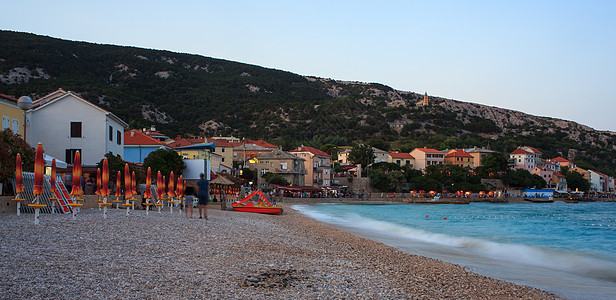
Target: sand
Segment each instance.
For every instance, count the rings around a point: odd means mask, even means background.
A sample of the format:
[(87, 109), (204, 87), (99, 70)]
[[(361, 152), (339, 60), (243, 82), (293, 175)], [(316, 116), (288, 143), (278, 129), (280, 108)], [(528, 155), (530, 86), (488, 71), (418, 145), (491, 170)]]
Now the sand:
[(98, 209), (87, 209), (78, 214), (76, 222), (69, 215), (42, 214), (39, 227), (33, 224), (33, 215), (9, 213), (0, 214), (0, 299), (40, 298), (161, 298), (256, 299), (461, 299), (552, 299), (558, 296), (531, 287), (518, 285), (468, 272), (464, 267), (406, 253), (391, 247), (346, 233), (308, 218), (285, 205), (285, 213), (281, 215), (263, 215), (230, 211), (209, 210), (209, 220), (184, 218), (175, 208), (173, 216), (168, 209), (161, 214), (152, 211), (148, 217), (141, 209), (126, 217), (124, 210), (111, 209), (107, 221)]

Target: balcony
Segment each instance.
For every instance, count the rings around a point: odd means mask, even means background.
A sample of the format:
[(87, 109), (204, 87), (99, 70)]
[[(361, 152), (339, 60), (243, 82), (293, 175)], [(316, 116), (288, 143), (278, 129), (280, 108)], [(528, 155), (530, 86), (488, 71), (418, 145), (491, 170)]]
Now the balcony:
[(286, 169), (277, 169), (274, 171), (278, 174), (296, 174), (305, 175), (308, 173), (304, 170), (300, 170)]

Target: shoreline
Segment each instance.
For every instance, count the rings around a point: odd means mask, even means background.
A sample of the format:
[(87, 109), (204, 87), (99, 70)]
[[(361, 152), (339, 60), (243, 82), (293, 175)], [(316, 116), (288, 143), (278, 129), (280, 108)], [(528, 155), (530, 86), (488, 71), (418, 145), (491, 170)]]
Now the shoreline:
[(263, 215), (220, 210), (209, 210), (210, 220), (186, 219), (175, 210), (173, 215), (167, 210), (161, 215), (152, 212), (146, 217), (145, 211), (137, 210), (127, 217), (125, 211), (112, 209), (106, 222), (97, 209), (84, 210), (74, 222), (70, 215), (42, 214), (40, 226), (33, 226), (33, 215), (0, 214), (2, 264), (0, 289), (5, 298), (41, 297), (156, 298), (289, 298), (294, 299), (317, 298), (466, 298), (557, 299), (554, 294), (527, 286), (519, 285), (469, 272), (462, 266), (406, 253), (398, 249), (345, 232), (305, 216), (291, 208), (292, 203), (282, 203), (286, 213), (279, 216)]

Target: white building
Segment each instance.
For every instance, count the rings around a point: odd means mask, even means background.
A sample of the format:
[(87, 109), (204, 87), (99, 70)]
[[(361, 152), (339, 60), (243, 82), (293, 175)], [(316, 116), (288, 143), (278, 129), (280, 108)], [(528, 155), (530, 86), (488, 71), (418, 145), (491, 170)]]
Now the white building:
[(80, 151), (82, 164), (86, 166), (92, 166), (98, 163), (103, 158), (105, 154), (110, 152), (116, 155), (124, 156), (123, 132), (129, 125), (113, 114), (89, 102), (75, 93), (60, 89), (34, 101), (33, 108), (27, 111), (27, 140), (30, 145), (36, 145), (38, 141), (42, 143), (46, 154), (61, 159), (72, 165), (75, 151)]

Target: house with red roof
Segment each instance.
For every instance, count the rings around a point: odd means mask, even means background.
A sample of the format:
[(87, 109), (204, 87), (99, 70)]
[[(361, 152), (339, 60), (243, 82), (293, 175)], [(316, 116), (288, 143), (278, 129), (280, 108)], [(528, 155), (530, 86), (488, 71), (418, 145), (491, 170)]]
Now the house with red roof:
[(40, 141), (43, 145), (46, 154), (57, 158), (64, 159), (67, 163), (72, 164), (76, 152), (80, 151), (82, 166), (87, 167), (96, 165), (108, 153), (124, 157), (123, 132), (129, 125), (112, 113), (97, 106), (74, 92), (60, 89), (33, 101), (33, 107), (27, 111), (26, 138), (30, 145), (35, 145)]
[(526, 170), (530, 172), (534, 168), (538, 166), (542, 166), (543, 162), (541, 158), (542, 153), (535, 148), (526, 146), (522, 146), (517, 148), (517, 149), (510, 153), (510, 159), (514, 170), (515, 169), (522, 169)]
[(330, 186), (332, 179), (332, 160), (330, 155), (325, 152), (315, 148), (301, 145), (302, 146), (290, 151), (289, 152), (303, 159), (306, 172), (304, 181), (307, 186), (316, 186), (320, 187), (325, 186)]
[(565, 176), (555, 171), (547, 165), (542, 166), (533, 168), (530, 172), (543, 178), (546, 183), (546, 188), (551, 188), (561, 192), (567, 192), (567, 184)]
[(403, 167), (407, 166), (411, 168), (413, 168), (415, 163), (415, 158), (409, 153), (390, 152), (389, 154), (389, 158), (388, 162), (397, 164), (399, 166)]
[(247, 161), (254, 158), (271, 152), (274, 150), (279, 149), (279, 147), (270, 143), (260, 140), (256, 141), (252, 140), (246, 139), (242, 142), (238, 143), (228, 143), (233, 146), (233, 161), (238, 162), (241, 166), (245, 166)]
[(444, 164), (444, 158), (445, 154), (441, 151), (429, 148), (416, 148), (409, 153), (415, 158), (415, 164), (414, 169), (420, 170), (424, 171), (427, 166), (438, 164)]
[(560, 157), (555, 157), (557, 158), (546, 160), (546, 163), (550, 163), (558, 166), (558, 170), (556, 171), (560, 171), (560, 168), (563, 167), (567, 167), (570, 169), (575, 168), (576, 166), (574, 163), (564, 158)]
[(464, 167), (473, 168), (474, 166), (474, 156), (468, 153), (463, 149), (455, 149), (450, 151), (445, 155), (444, 162), (447, 163)]
[(597, 171), (589, 169), (588, 171), (589, 175), (590, 191), (593, 191), (599, 193), (608, 192), (609, 178), (609, 176)]
[(0, 93), (0, 115), (2, 119), (2, 126), (0, 130), (10, 129), (16, 134), (23, 135), (23, 111), (18, 107), (17, 103), (17, 99)]
[(138, 163), (143, 163), (145, 158), (151, 153), (159, 149), (171, 149), (171, 147), (157, 139), (139, 130), (132, 129), (128, 131), (124, 132), (124, 143), (125, 147), (124, 154), (124, 160), (129, 162)]

